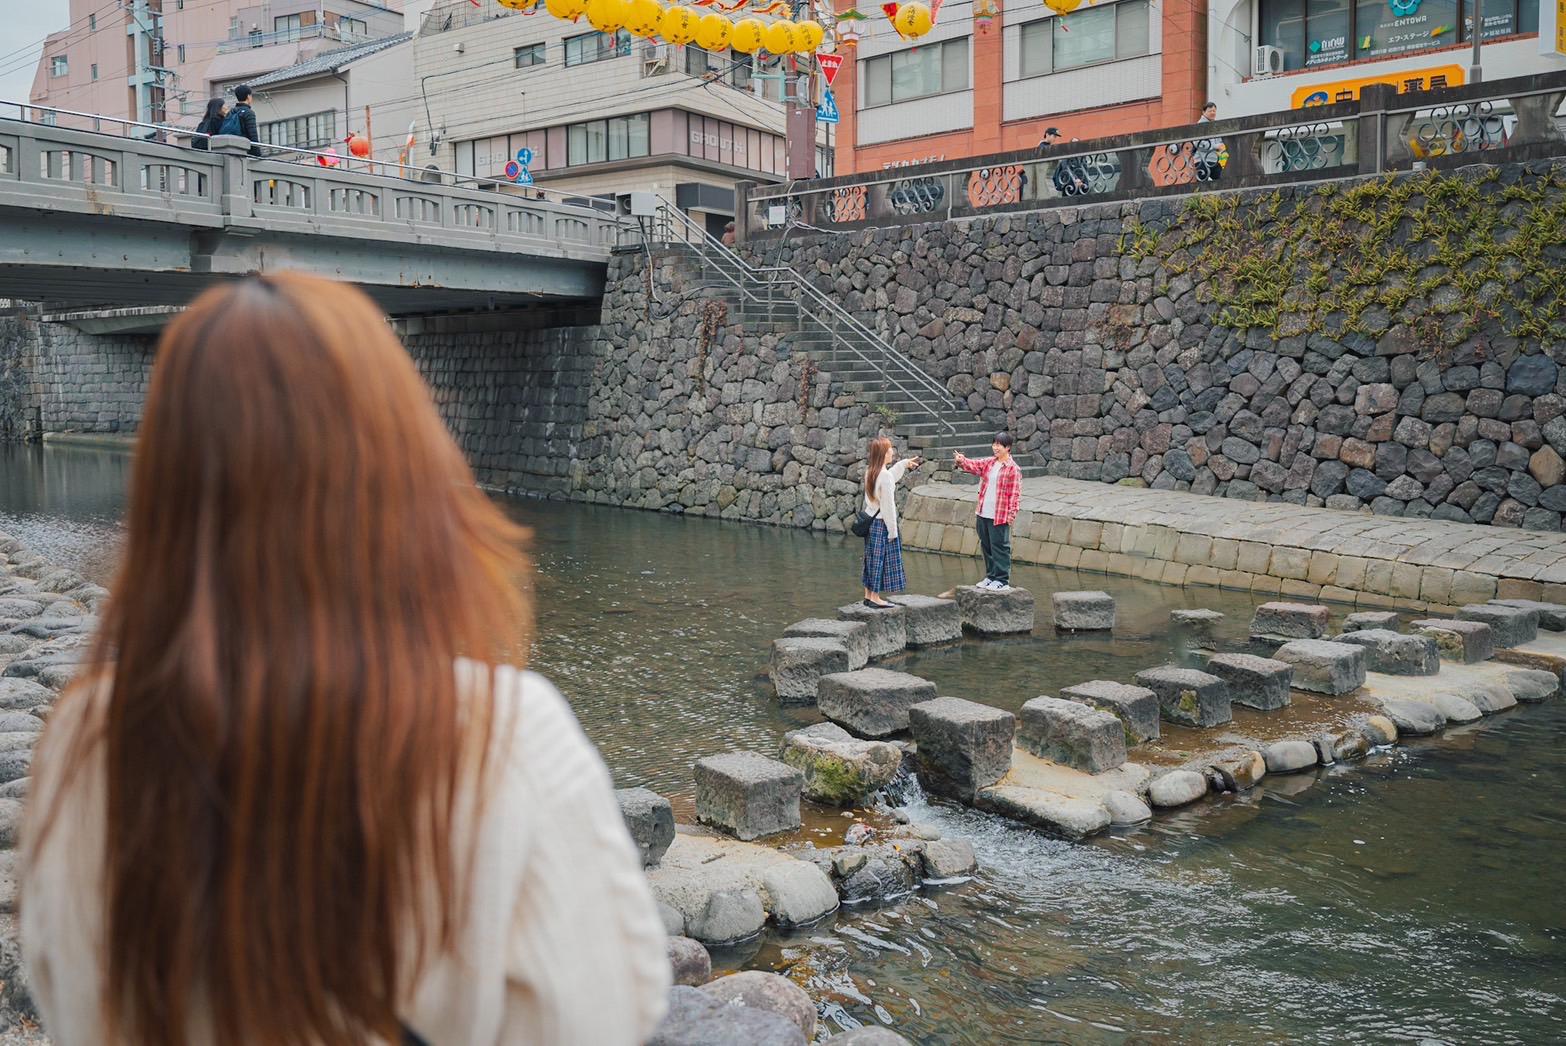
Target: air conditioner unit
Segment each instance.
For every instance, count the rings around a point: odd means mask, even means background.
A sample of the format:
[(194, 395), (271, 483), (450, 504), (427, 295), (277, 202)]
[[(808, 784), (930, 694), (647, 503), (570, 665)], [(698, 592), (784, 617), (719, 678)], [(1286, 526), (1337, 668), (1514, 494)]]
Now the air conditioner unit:
[(666, 45), (657, 45), (649, 44), (644, 48), (642, 63), (642, 77), (661, 75), (668, 73), (670, 68), (670, 48)]
[(1272, 46), (1262, 45), (1254, 48), (1253, 54), (1252, 75), (1256, 77), (1267, 77), (1282, 73), (1284, 65), (1284, 55), (1282, 49)]

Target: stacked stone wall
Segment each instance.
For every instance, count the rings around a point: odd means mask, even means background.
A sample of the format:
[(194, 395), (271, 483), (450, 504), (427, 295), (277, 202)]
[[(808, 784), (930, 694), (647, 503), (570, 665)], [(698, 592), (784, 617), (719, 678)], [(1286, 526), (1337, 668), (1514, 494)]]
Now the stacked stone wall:
[(44, 433), (69, 431), (100, 434), (133, 433), (139, 424), (148, 385), (155, 338), (149, 335), (100, 335), (85, 333), (65, 324), (44, 322), (28, 314), (0, 318), (0, 440), (34, 439)]

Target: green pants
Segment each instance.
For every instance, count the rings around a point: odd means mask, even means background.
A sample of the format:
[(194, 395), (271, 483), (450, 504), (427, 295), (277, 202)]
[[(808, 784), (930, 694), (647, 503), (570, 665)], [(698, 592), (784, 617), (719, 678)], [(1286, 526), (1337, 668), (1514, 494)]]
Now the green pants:
[(1004, 583), (1008, 583), (1011, 564), (1011, 550), (1010, 525), (997, 525), (989, 518), (977, 516), (977, 527), (980, 546), (985, 559), (986, 577)]

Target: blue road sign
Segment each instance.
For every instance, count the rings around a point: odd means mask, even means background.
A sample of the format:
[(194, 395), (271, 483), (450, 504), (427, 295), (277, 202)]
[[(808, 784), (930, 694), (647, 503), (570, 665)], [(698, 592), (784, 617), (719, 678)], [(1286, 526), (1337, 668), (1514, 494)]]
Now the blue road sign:
[(518, 175), (514, 180), (516, 184), (529, 185), (535, 184), (534, 179), (529, 169), (523, 167)]
[(534, 156), (533, 151), (529, 148), (524, 147), (518, 150), (516, 154), (516, 160), (524, 167), (529, 167)]
[(836, 124), (840, 122), (840, 113), (831, 88), (825, 88), (823, 94), (823, 98), (816, 112), (816, 118), (818, 122), (829, 124)]

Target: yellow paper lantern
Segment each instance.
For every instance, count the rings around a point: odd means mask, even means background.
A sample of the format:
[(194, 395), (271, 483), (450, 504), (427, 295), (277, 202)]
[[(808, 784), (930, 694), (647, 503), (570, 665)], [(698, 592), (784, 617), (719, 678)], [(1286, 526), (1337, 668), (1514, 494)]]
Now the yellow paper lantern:
[(804, 38), (800, 50), (806, 53), (813, 53), (820, 47), (825, 37), (825, 30), (819, 23), (813, 20), (807, 20), (797, 24), (797, 32)]
[(732, 32), (732, 23), (724, 16), (715, 13), (702, 16), (698, 22), (695, 39), (700, 47), (708, 51), (720, 51), (728, 47)]
[(904, 37), (910, 39), (922, 37), (930, 31), (933, 25), (933, 18), (930, 10), (924, 3), (904, 3), (898, 10), (893, 20), (894, 28)]
[(546, 9), (552, 16), (565, 20), (575, 20), (584, 13), (587, 0), (544, 0)]
[(659, 31), (664, 10), (655, 0), (630, 0), (625, 24), (625, 28), (634, 36), (646, 38), (656, 35)]
[(736, 51), (743, 54), (752, 54), (762, 48), (765, 26), (759, 19), (746, 18), (733, 22), (730, 45)]
[(496, 0), (500, 5), (513, 10), (524, 11), (531, 11), (536, 5), (539, 0)]
[(624, 26), (628, 12), (628, 5), (625, 0), (586, 0), (585, 14), (590, 25), (603, 34), (613, 33)]
[(664, 10), (660, 24), (660, 29), (663, 39), (672, 45), (683, 45), (695, 39), (697, 27), (701, 19), (692, 8), (675, 6)]
[(1082, 0), (1044, 0), (1045, 6), (1054, 11), (1060, 15), (1066, 15), (1077, 9), (1081, 4)]
[(763, 40), (766, 50), (775, 55), (782, 55), (792, 53), (796, 47), (795, 25), (789, 20), (779, 20), (768, 25), (764, 31)]

